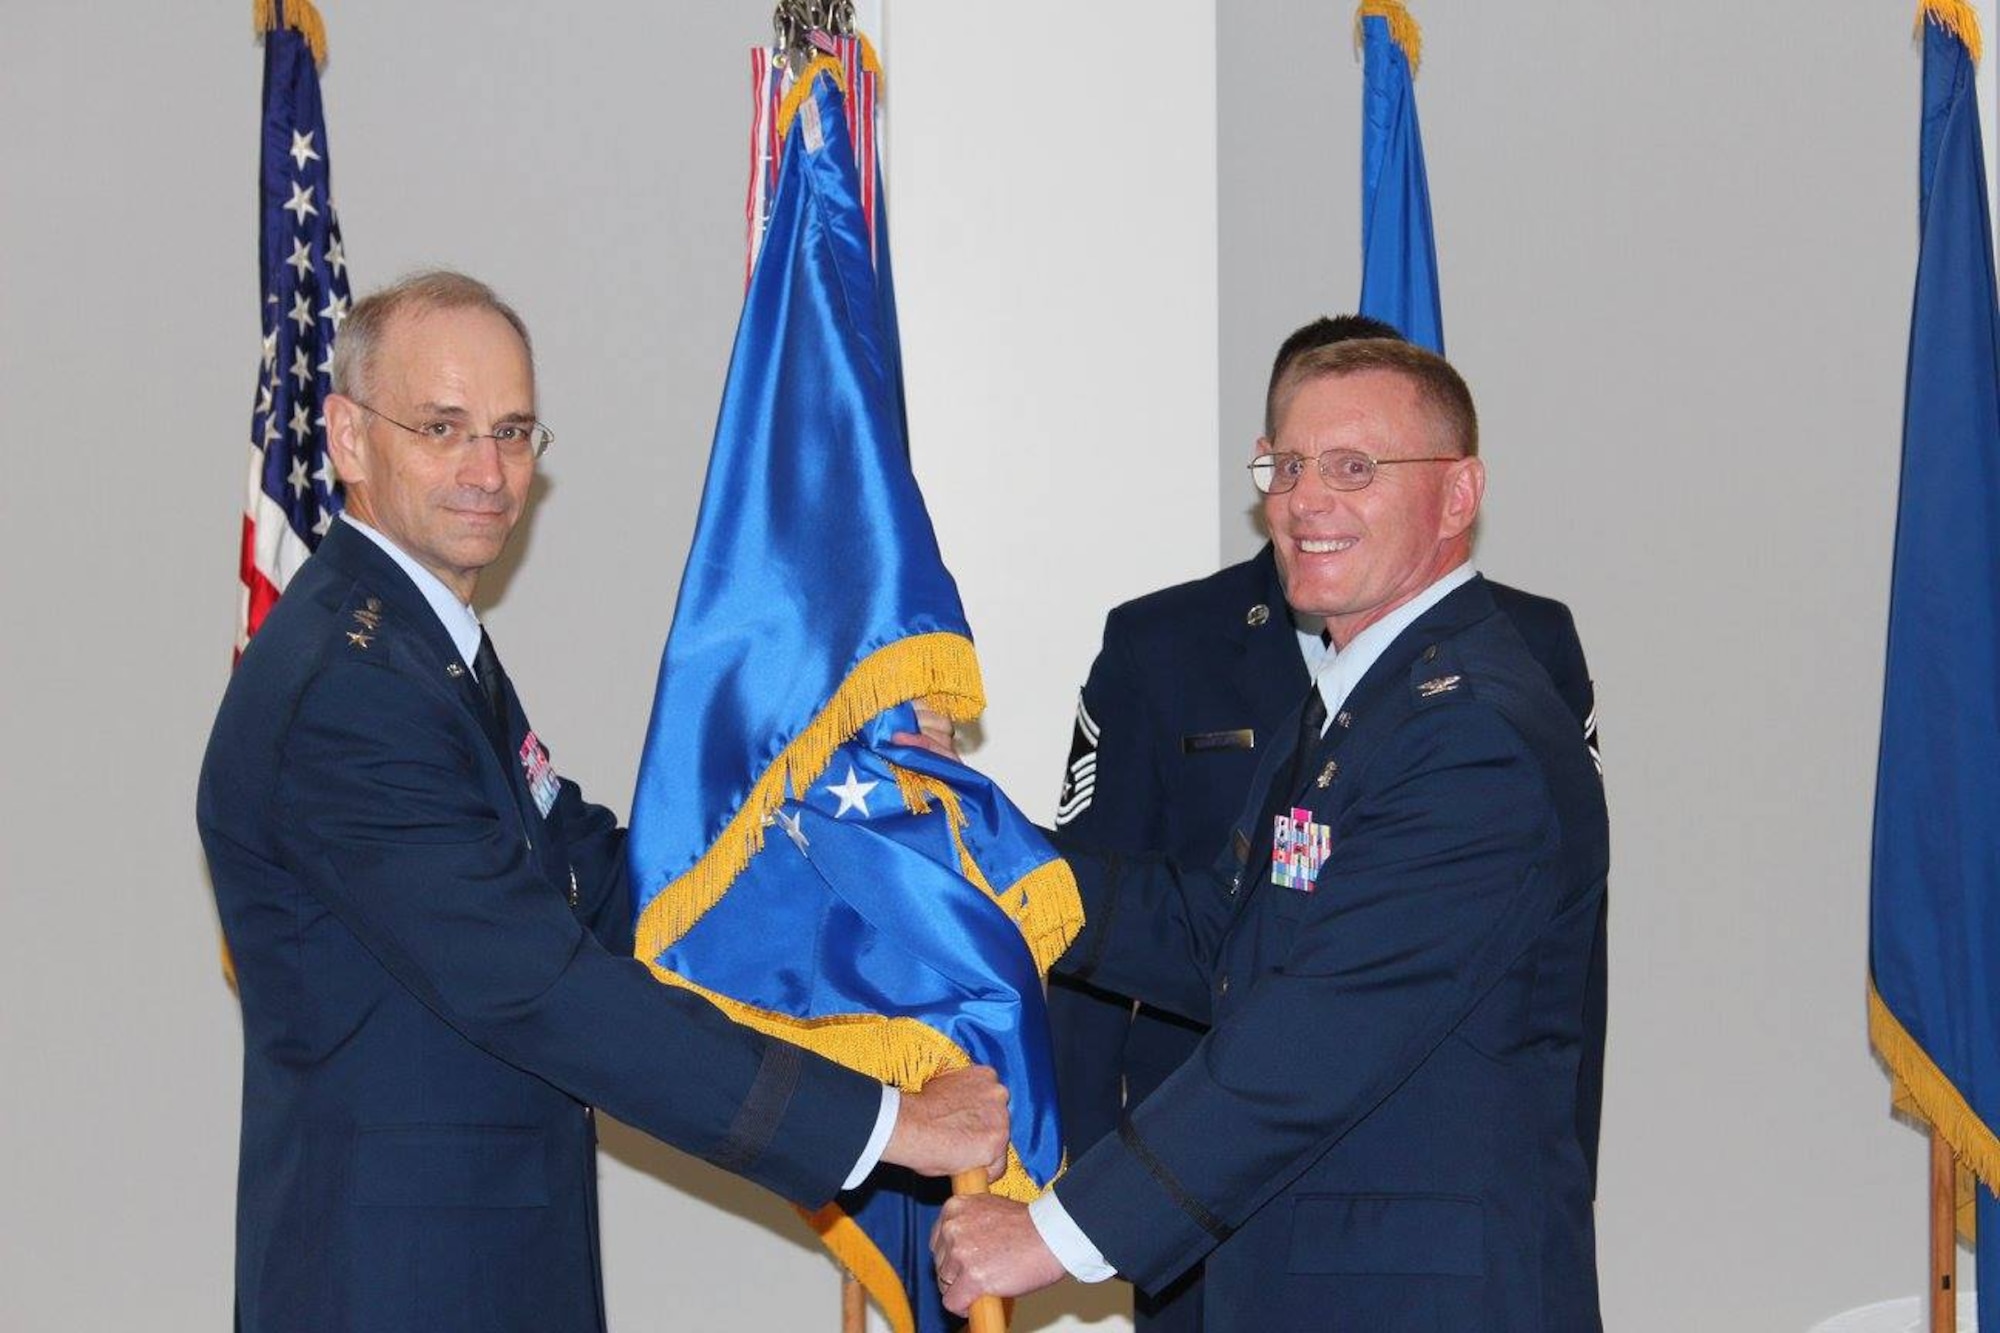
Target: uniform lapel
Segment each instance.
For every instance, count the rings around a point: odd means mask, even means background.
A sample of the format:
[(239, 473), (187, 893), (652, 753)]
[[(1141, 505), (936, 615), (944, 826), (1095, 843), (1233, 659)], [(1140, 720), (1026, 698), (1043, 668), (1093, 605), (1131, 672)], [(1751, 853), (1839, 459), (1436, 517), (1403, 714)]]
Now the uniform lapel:
[(1268, 543), (1250, 565), (1251, 578), (1245, 586), (1249, 599), (1234, 627), (1240, 652), (1234, 671), (1234, 684), (1256, 727), (1259, 749), (1281, 740), (1278, 727), (1304, 697), (1311, 680), (1300, 651), (1277, 570), (1272, 546)]

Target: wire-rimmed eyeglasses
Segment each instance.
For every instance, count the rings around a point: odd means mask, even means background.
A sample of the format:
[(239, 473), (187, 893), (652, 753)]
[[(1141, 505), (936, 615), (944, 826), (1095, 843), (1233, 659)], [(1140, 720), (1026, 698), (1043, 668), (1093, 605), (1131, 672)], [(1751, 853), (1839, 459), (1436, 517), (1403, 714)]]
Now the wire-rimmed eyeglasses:
[(459, 457), (476, 442), (483, 439), (492, 439), (502, 457), (515, 461), (542, 458), (553, 440), (553, 432), (540, 421), (503, 421), (488, 432), (475, 434), (464, 420), (442, 417), (414, 426), (404, 423), (356, 399), (355, 404), (376, 417), (416, 436), (425, 450), (440, 458)]
[(1379, 459), (1355, 450), (1330, 449), (1313, 456), (1287, 451), (1264, 453), (1251, 460), (1248, 466), (1257, 489), (1266, 494), (1282, 494), (1293, 490), (1304, 476), (1309, 465), (1315, 465), (1323, 482), (1337, 491), (1359, 491), (1371, 484), (1379, 467), (1399, 464), (1460, 461), (1460, 456), (1433, 456)]

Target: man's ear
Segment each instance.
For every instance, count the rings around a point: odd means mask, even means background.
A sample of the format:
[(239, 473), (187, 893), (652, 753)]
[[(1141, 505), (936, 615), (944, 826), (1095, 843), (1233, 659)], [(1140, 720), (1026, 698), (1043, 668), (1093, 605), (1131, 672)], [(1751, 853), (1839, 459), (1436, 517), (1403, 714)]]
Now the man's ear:
[(335, 474), (341, 483), (347, 486), (366, 481), (367, 468), (365, 430), (365, 410), (353, 400), (338, 394), (329, 394), (324, 401), (328, 447)]
[(1484, 462), (1475, 456), (1453, 464), (1446, 484), (1445, 501), (1440, 523), (1440, 540), (1450, 540), (1470, 530), (1478, 515), (1485, 487)]

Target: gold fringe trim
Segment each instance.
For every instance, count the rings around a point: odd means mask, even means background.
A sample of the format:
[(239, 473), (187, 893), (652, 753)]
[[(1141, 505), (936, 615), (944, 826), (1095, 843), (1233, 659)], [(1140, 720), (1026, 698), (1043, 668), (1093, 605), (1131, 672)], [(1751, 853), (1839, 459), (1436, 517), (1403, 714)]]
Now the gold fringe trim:
[[(915, 1019), (858, 1013), (806, 1019), (762, 1009), (720, 994), (657, 964), (648, 964), (656, 979), (703, 997), (737, 1023), (811, 1051), (855, 1071), (907, 1091), (918, 1091), (935, 1073), (968, 1067), (970, 1057), (941, 1033)], [(1042, 1193), (1010, 1144), (1005, 1174), (990, 1186), (992, 1193), (1023, 1203), (1031, 1202)]]
[(857, 33), (862, 68), (876, 78), (878, 96), (886, 96), (886, 78), (874, 47), (865, 35)]
[[(313, 55), (316, 68), (324, 66), (327, 55), (327, 43), (324, 22), (317, 8), (308, 0), (283, 0), (284, 26), (299, 33), (305, 40)], [(260, 35), (270, 33), (278, 27), (278, 0), (253, 0), (253, 30)]]
[(1958, 1230), (1963, 1237), (1971, 1238), (1971, 1192), (1973, 1175), (1990, 1189), (2000, 1186), (2000, 1141), (1888, 1008), (1871, 981), (1868, 990), (1868, 1023), (1870, 1043), (1892, 1074), (1892, 1105), (1900, 1112), (1914, 1115), (1936, 1129), (1953, 1149), (1960, 1168), (1956, 1205)]
[(1083, 926), (1084, 914), (1073, 874), (1060, 856), (1040, 865), (1004, 891), (996, 891), (974, 859), (962, 836), (967, 823), (956, 794), (944, 781), (891, 764), (907, 809), (915, 816), (930, 813), (933, 801), (944, 808), (963, 875), (998, 905), (1017, 926), (1029, 948), (1038, 972), (1045, 976)]
[(713, 906), (763, 846), (766, 820), (792, 792), (804, 791), (821, 776), (834, 751), (884, 709), (923, 697), (931, 708), (957, 722), (976, 720), (986, 705), (976, 655), (969, 640), (962, 635), (940, 632), (904, 638), (875, 651), (857, 665), (822, 711), (799, 733), (756, 782), (744, 803), (695, 865), (671, 882), (645, 909), (637, 924), (635, 955), (650, 962), (681, 937)]
[(835, 1204), (829, 1204), (815, 1212), (799, 1211), (837, 1261), (853, 1275), (881, 1311), (894, 1333), (914, 1333), (915, 1322), (908, 1298), (897, 1273), (859, 1225)]
[(1409, 14), (1402, 0), (1361, 0), (1355, 15), (1353, 41), (1357, 52), (1361, 49), (1364, 39), (1363, 19), (1370, 17), (1380, 17), (1387, 23), (1392, 40), (1405, 53), (1413, 78), (1421, 66), (1422, 46), (1421, 29), (1414, 18)]
[(1030, 872), (997, 899), (1019, 927), (1035, 961), (1038, 972), (1046, 976), (1053, 964), (1072, 943), (1084, 923), (1084, 912), (1073, 874), (1065, 861), (1058, 856)]
[(777, 131), (780, 141), (788, 137), (794, 119), (807, 97), (816, 78), (823, 73), (832, 77), (844, 97), (849, 94), (846, 77), (839, 61), (832, 56), (820, 55), (814, 58), (799, 75), (781, 103), (777, 124)]
[(1978, 64), (1982, 55), (1982, 37), (1976, 8), (1967, 0), (1921, 0), (1915, 30), (1920, 38), (1922, 24), (1927, 20), (1937, 24), (1953, 34), (1966, 48), (1974, 64)]

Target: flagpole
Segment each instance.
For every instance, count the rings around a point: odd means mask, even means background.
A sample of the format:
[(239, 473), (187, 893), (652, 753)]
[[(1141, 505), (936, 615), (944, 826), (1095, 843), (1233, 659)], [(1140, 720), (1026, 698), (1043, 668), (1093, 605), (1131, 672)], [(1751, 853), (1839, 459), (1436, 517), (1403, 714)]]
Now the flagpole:
[(865, 1290), (851, 1272), (843, 1271), (841, 1289), (841, 1333), (865, 1333), (867, 1300)]
[[(968, 1333), (1007, 1333), (1007, 1317), (1001, 1300), (998, 1296), (986, 1295), (974, 1301), (968, 1313)], [(983, 1168), (975, 1168), (952, 1175), (952, 1189), (954, 1196), (985, 1195), (988, 1191), (987, 1171)]]
[(1956, 1187), (1956, 1159), (1952, 1147), (1935, 1125), (1930, 1128), (1930, 1325), (1930, 1333), (1957, 1333), (1955, 1281), (1956, 1241), (1955, 1197)]

